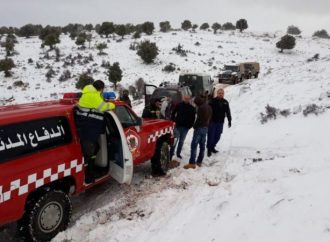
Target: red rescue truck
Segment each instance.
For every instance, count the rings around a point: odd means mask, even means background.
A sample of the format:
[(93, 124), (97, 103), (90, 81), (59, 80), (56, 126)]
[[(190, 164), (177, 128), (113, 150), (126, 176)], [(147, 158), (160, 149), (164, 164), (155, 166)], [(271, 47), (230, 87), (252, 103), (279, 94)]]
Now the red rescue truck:
[(70, 196), (78, 194), (112, 178), (121, 183), (130, 184), (133, 173), (133, 166), (149, 160), (155, 155), (160, 156), (162, 167), (166, 171), (169, 161), (169, 149), (173, 139), (173, 133), (174, 123), (167, 120), (143, 120), (134, 113), (124, 102), (114, 101), (116, 109), (105, 113), (106, 133), (101, 135), (99, 143), (100, 149), (96, 158), (95, 165), (103, 172), (94, 183), (85, 184), (85, 169), (84, 160), (74, 120), (74, 107), (78, 101), (71, 93), (60, 100), (0, 107), (0, 226), (16, 221), (21, 234), (30, 241), (47, 241), (54, 237), (57, 233), (66, 229), (70, 220), (72, 208)]

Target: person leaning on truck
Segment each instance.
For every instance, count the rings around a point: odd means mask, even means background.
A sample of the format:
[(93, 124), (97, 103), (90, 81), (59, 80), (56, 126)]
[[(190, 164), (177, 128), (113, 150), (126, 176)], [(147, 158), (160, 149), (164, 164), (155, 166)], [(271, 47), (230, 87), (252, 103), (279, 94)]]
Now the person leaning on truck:
[(105, 102), (102, 97), (102, 94), (105, 86), (103, 81), (97, 80), (91, 85), (87, 85), (83, 88), (82, 93), (75, 111), (75, 115), (78, 132), (81, 142), (82, 149), (86, 164), (87, 164), (86, 177), (90, 178), (93, 177), (95, 157), (97, 153), (100, 148), (98, 141), (101, 134), (105, 133), (104, 112), (115, 108), (114, 104), (110, 102)]
[(161, 114), (161, 103), (162, 103), (160, 98), (151, 98), (150, 101), (149, 105), (147, 105), (144, 109), (142, 114), (142, 118), (162, 119), (164, 118)]

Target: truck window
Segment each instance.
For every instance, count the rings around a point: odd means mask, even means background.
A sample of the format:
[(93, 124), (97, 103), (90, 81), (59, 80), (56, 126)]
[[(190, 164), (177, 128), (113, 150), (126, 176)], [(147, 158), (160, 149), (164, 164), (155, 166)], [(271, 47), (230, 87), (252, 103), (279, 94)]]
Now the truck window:
[(233, 66), (225, 65), (224, 68), (226, 70), (233, 71), (234, 72), (238, 72), (239, 70), (239, 66)]
[(4, 162), (8, 160), (16, 159), (24, 155), (27, 155), (70, 143), (72, 139), (70, 128), (67, 118), (63, 116), (54, 117), (23, 122), (15, 124), (0, 126), (0, 163)]
[(123, 127), (124, 128), (125, 128), (136, 125), (136, 121), (137, 121), (133, 114), (124, 106), (116, 106), (115, 110), (113, 111), (115, 112)]
[(154, 93), (152, 94), (152, 98), (159, 98), (164, 97), (171, 96), (171, 97), (174, 102), (178, 102), (179, 101), (178, 92), (177, 90), (163, 89), (156, 89)]

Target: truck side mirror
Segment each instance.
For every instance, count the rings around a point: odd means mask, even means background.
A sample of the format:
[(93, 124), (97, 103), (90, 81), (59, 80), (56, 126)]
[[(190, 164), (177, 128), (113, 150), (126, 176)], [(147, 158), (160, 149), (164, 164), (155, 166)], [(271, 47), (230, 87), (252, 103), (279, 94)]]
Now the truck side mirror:
[(143, 120), (140, 116), (137, 120), (136, 125), (141, 126), (142, 126), (143, 122)]
[(138, 119), (136, 121), (135, 127), (138, 133), (139, 132), (140, 132), (142, 124), (143, 124), (143, 119), (140, 117), (138, 117)]

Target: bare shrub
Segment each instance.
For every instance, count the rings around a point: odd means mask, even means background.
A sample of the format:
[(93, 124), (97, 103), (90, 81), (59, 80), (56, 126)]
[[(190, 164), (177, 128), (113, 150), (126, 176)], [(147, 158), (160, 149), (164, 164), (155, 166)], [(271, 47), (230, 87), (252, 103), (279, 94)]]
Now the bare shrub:
[(324, 112), (325, 111), (323, 107), (321, 106), (319, 106), (315, 104), (309, 104), (311, 105), (307, 105), (303, 111), (303, 114), (305, 117), (309, 115), (309, 114), (313, 114), (317, 115)]

